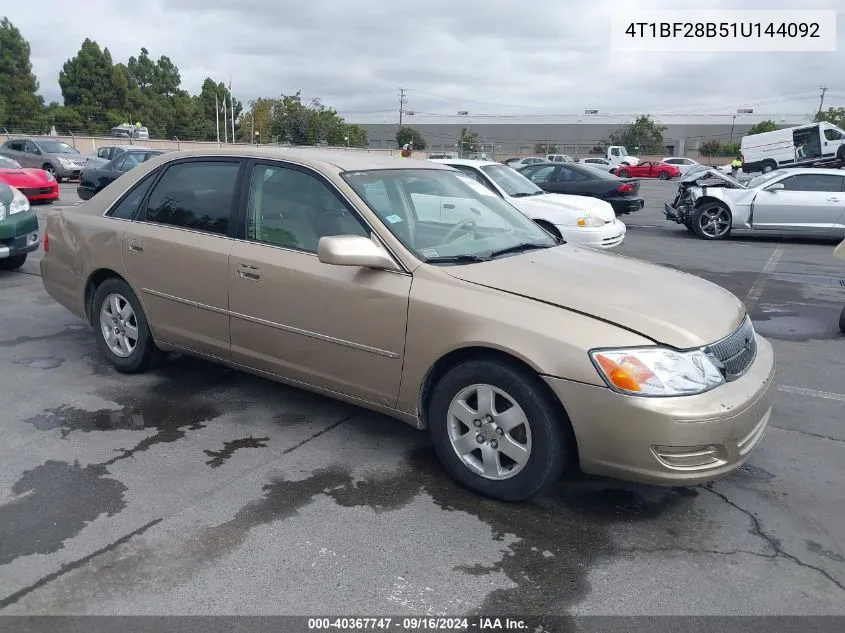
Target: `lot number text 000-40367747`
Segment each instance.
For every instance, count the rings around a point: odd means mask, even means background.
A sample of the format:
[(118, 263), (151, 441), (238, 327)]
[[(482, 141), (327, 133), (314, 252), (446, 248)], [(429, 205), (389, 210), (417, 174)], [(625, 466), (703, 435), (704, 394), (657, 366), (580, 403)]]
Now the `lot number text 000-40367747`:
[(678, 10), (664, 11), (620, 10), (611, 17), (611, 46), (614, 51), (742, 52), (767, 51), (775, 52), (836, 51), (836, 10), (745, 11), (741, 10)]

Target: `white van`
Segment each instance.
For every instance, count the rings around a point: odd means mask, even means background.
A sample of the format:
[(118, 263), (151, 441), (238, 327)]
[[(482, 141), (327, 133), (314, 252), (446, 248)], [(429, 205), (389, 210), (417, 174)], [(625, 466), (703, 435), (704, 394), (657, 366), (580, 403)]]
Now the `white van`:
[(821, 122), (746, 136), (741, 139), (741, 153), (744, 173), (760, 172), (767, 173), (775, 169), (786, 167), (832, 164), (845, 164), (845, 131), (829, 123)]

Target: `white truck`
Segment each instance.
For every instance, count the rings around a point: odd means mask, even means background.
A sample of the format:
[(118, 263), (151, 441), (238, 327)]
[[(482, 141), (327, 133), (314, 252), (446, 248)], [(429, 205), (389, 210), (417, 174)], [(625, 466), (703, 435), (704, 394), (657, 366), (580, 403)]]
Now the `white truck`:
[(762, 172), (767, 173), (775, 169), (790, 167), (805, 167), (827, 165), (836, 166), (845, 165), (845, 131), (830, 123), (820, 122), (746, 136), (741, 139), (741, 156), (743, 163), (742, 170), (746, 173)]
[(634, 165), (639, 165), (639, 158), (629, 155), (627, 148), (623, 146), (609, 146), (606, 151), (606, 159), (615, 165), (623, 164)]

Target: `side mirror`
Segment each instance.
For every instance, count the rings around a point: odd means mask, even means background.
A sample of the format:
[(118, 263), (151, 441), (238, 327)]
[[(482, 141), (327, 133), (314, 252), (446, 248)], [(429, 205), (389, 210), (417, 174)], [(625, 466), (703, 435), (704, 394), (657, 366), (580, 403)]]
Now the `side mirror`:
[(782, 190), (786, 187), (781, 183), (776, 183), (766, 188), (766, 191), (775, 191)]
[(401, 269), (386, 250), (371, 239), (365, 237), (348, 235), (320, 237), (317, 254), (320, 262), (333, 265), (361, 267), (377, 269), (397, 271)]

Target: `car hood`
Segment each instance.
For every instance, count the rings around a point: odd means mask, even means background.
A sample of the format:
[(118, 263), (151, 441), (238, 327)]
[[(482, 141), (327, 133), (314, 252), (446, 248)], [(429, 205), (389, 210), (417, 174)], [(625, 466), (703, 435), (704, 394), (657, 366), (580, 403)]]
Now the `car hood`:
[(40, 169), (33, 169), (23, 168), (21, 169), (0, 169), (0, 180), (8, 184), (17, 188), (43, 187), (50, 183), (47, 178), (47, 173)]
[(619, 255), (596, 251), (568, 244), (552, 248), (528, 252), (487, 262), (444, 268), (444, 272), (457, 279), (551, 304), (607, 321), (638, 333), (656, 342), (682, 349), (700, 347), (720, 340), (734, 331), (742, 322), (746, 314), (746, 307), (737, 297), (717, 285), (686, 273)]
[(598, 217), (606, 221), (615, 220), (615, 214), (611, 205), (605, 201), (586, 196), (559, 194), (544, 194), (523, 198), (510, 198), (511, 204), (530, 217), (534, 217), (538, 214), (548, 217), (555, 217), (560, 218), (559, 224), (575, 224), (577, 219), (586, 214)]

